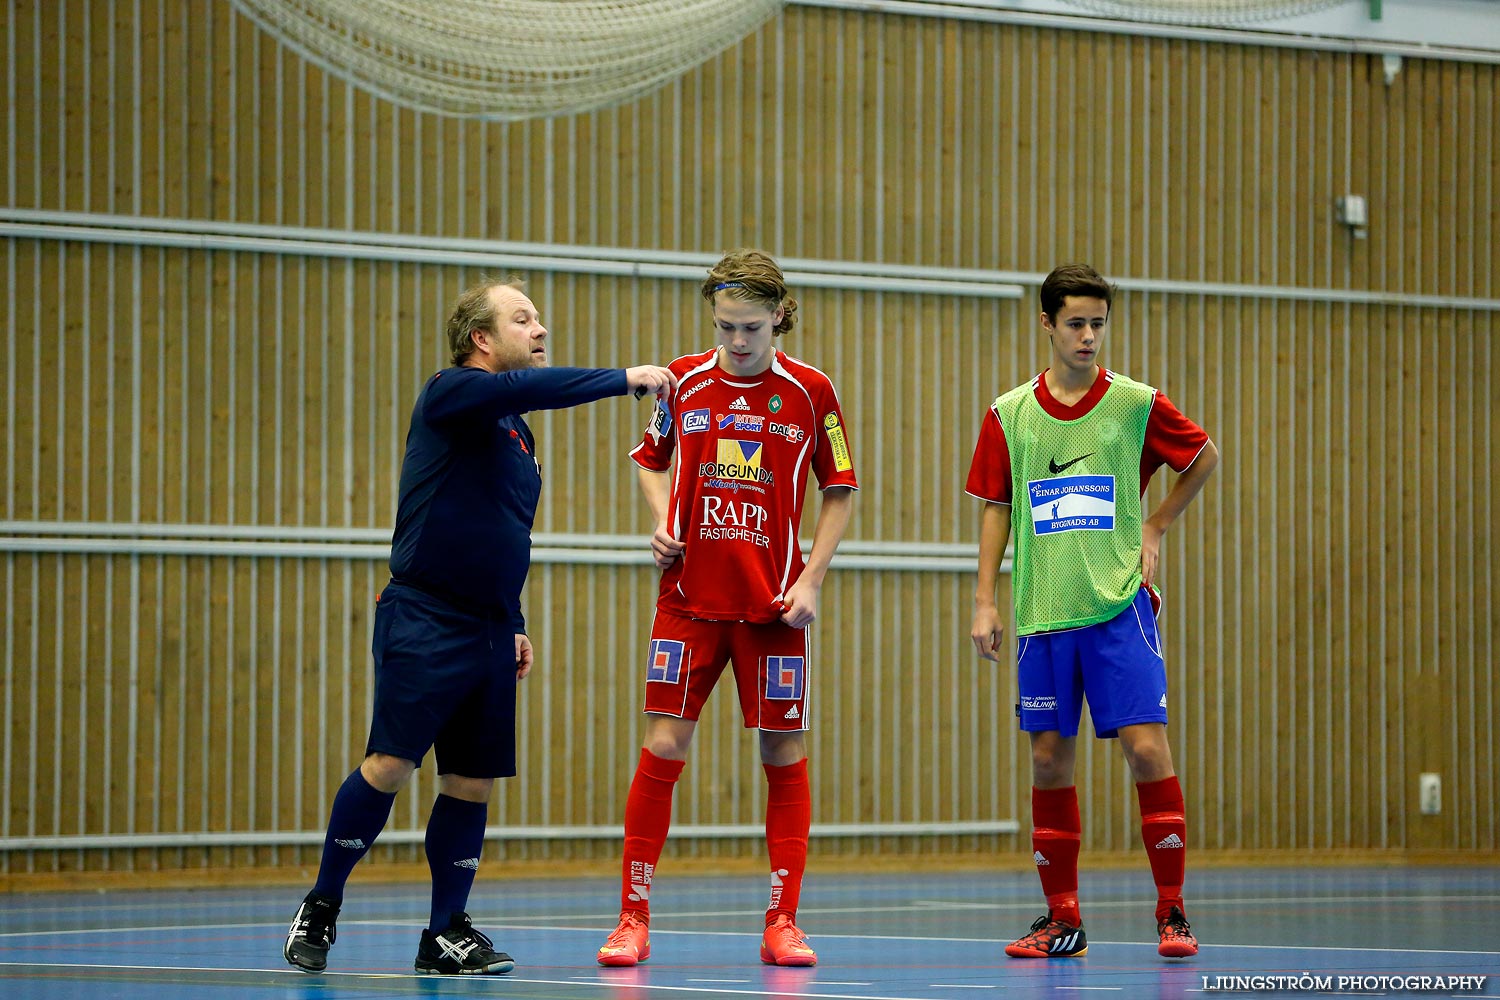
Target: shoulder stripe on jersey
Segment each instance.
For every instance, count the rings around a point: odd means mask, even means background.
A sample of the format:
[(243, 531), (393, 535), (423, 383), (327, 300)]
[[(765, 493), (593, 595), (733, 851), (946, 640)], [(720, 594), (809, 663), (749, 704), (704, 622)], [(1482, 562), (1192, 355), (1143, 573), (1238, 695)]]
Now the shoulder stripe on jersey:
[[(807, 397), (810, 404), (812, 403), (810, 391), (805, 384), (780, 363), (780, 357), (773, 356), (771, 367), (772, 371), (796, 385)], [(816, 412), (816, 405), (811, 408)]]
[(825, 382), (832, 393), (836, 403), (841, 408), (837, 390), (831, 378), (824, 372), (815, 366), (781, 352), (777, 352), (773, 359), (772, 369), (777, 371), (785, 377), (801, 385), (800, 381), (778, 362), (783, 358), (792, 364), (810, 371), (821, 377)]
[[(1206, 438), (1204, 444), (1194, 455), (1192, 459), (1181, 469), (1174, 469), (1172, 470), (1180, 475), (1184, 473), (1193, 466), (1211, 441), (1211, 438)], [(1170, 463), (1166, 463), (1168, 464), (1170, 468)]]
[[(707, 358), (702, 362), (682, 375), (678, 380), (678, 392), (686, 381), (715, 367), (716, 359), (715, 352), (710, 352)], [(694, 355), (685, 355), (673, 361), (679, 361), (694, 357)]]

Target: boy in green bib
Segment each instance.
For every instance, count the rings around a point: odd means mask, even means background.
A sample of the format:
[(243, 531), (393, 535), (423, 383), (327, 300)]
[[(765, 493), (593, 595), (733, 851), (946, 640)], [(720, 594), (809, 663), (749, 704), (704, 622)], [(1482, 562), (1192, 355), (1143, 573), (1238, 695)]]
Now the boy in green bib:
[[(1142, 816), (1142, 834), (1158, 893), (1156, 916), (1160, 955), (1179, 958), (1196, 954), (1198, 945), (1184, 914), (1182, 894), (1187, 836), (1184, 803), (1166, 735), (1166, 678), (1155, 614), (1160, 604), (1154, 584), (1162, 536), (1204, 485), (1218, 461), (1218, 450), (1208, 436), (1156, 389), (1100, 367), (1096, 359), (1108, 327), (1114, 288), (1088, 265), (1064, 265), (1052, 271), (1041, 286), (1041, 325), (1052, 345), (1051, 366), (1028, 382), (999, 396), (986, 412), (965, 489), (983, 502), (972, 639), (981, 657), (998, 662), (1003, 629), (996, 603), (996, 580), (1007, 542), (1014, 537), (1013, 589), (1021, 728), (1030, 734), (1033, 764), (1033, 852), (1049, 911), (1005, 951), (1012, 957), (1073, 957), (1088, 950), (1078, 898), (1078, 861), (1081, 827), (1074, 777), (1076, 742), (1084, 697), (1100, 739), (1118, 738), (1136, 783)], [(1180, 474), (1162, 503), (1146, 517), (1141, 498), (1152, 475), (1163, 464)]]

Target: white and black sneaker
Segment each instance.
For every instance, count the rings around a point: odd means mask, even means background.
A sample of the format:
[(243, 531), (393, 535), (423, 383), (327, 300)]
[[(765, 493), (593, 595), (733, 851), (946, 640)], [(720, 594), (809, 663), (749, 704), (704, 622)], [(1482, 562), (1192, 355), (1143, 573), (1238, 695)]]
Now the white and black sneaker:
[(417, 973), (446, 975), (463, 974), (502, 974), (511, 972), (516, 962), (507, 954), (493, 950), (493, 943), (487, 936), (473, 928), (468, 913), (454, 913), (448, 927), (436, 935), (424, 928), (414, 967)]
[(340, 911), (339, 904), (315, 892), (309, 892), (300, 906), (290, 926), (283, 953), (290, 964), (306, 972), (319, 973), (325, 970), (327, 953), (336, 939), (336, 919)]

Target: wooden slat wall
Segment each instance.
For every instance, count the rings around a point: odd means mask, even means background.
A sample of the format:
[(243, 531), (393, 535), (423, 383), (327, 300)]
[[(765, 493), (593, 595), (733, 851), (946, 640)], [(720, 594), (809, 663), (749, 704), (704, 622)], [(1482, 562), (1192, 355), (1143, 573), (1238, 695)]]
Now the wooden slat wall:
[[(1084, 258), (1112, 276), (1497, 299), (1499, 107), (1495, 66), (1410, 60), (1387, 86), (1378, 57), (1252, 48), (799, 8), (648, 99), (592, 115), (513, 125), (453, 121), (393, 107), (303, 64), (222, 4), (3, 1), (0, 39), (8, 69), (4, 204), (13, 207), (705, 252), (761, 244), (784, 256), (1037, 272)], [(1500, 848), (1495, 562), (1495, 310), (1132, 291), (1121, 295), (1104, 363), (1160, 386), (1220, 442), (1224, 464), (1166, 544), (1167, 633), (1174, 743), (1198, 845), (1219, 849)], [(408, 407), (421, 379), (444, 360), (438, 331), (452, 297), (478, 274), (450, 267), (10, 238), (5, 239), (3, 507), (6, 519), (366, 527), (389, 526)], [(368, 707), (369, 610), (383, 567), (365, 560), (8, 554), (1, 561), (5, 733), (0, 836), (321, 828), (331, 793), (361, 750)], [(976, 662), (967, 639), (968, 575), (850, 570), (832, 574), (817, 635), (822, 676), (813, 751), (819, 822), (1029, 819), (1027, 752), (1013, 725), (1011, 672)], [(850, 538), (972, 543), (979, 514), (961, 486), (983, 406), (1046, 362), (1033, 302), (808, 289), (788, 350), (830, 371), (840, 386), (863, 483)], [(654, 590), (644, 568), (538, 565), (527, 600), (545, 663), (526, 691), (523, 771), (494, 805), (495, 823), (617, 824), (637, 736), (641, 658)], [(625, 365), (707, 345), (706, 315), (688, 283), (530, 273), (561, 363)], [(645, 413), (616, 401), (535, 418), (547, 480), (539, 531), (644, 532), (625, 454)], [(677, 810), (678, 823), (755, 822), (762, 793), (751, 741), (722, 692), (701, 734)], [(20, 853), (0, 856), (6, 871), (307, 863), (309, 848)], [(1128, 851), (1138, 840), (1130, 781), (1114, 745), (1080, 743), (1087, 846)], [(838, 852), (1025, 848), (1022, 837), (836, 843)], [(507, 844), (511, 857), (612, 857), (613, 842)], [(1369, 238), (1355, 239), (1331, 218), (1336, 195), (1370, 198)], [(1443, 814), (1416, 814), (1418, 772), (1444, 775)], [(425, 773), (392, 822), (419, 829), (433, 778)], [(744, 853), (744, 842), (679, 845), (706, 856)]]

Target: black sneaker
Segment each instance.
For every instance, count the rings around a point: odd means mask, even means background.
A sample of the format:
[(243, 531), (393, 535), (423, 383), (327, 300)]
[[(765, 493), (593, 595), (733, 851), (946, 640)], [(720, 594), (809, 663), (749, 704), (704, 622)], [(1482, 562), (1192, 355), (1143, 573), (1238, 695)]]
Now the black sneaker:
[(516, 962), (507, 954), (495, 951), (492, 942), (487, 936), (473, 928), (468, 913), (455, 913), (445, 931), (435, 934), (424, 928), (414, 967), (417, 973), (450, 975), (457, 974), (503, 974), (512, 971)]
[(336, 919), (340, 911), (339, 904), (315, 892), (309, 892), (300, 906), (290, 926), (283, 953), (290, 964), (306, 972), (319, 973), (325, 970), (327, 953), (336, 939)]
[(1036, 919), (1032, 924), (1028, 934), (1013, 942), (1004, 949), (1006, 955), (1018, 958), (1047, 958), (1080, 957), (1087, 953), (1087, 941), (1082, 925), (1076, 926), (1054, 919), (1049, 908), (1048, 913)]

